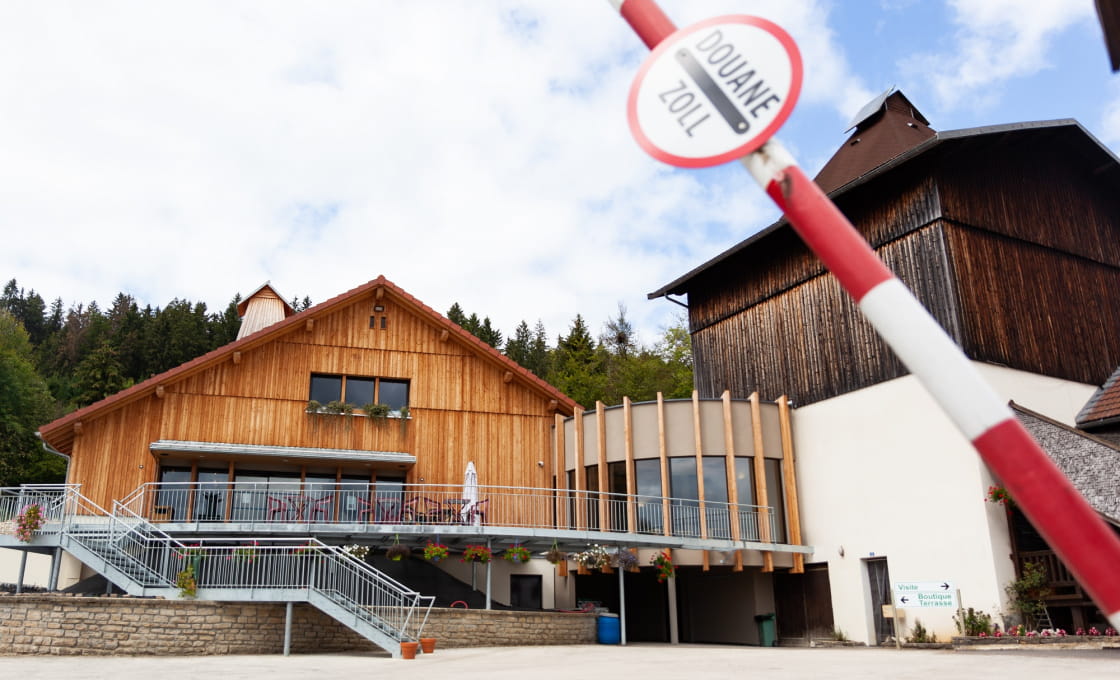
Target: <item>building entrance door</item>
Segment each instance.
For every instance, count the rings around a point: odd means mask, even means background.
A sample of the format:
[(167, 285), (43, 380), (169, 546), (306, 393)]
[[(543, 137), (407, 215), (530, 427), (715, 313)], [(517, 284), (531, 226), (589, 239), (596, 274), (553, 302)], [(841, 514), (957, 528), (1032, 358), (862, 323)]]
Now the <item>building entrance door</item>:
[(881, 645), (891, 640), (893, 635), (893, 622), (888, 618), (883, 616), (883, 605), (891, 604), (891, 589), (887, 561), (887, 557), (866, 559), (865, 562), (867, 567), (876, 642)]

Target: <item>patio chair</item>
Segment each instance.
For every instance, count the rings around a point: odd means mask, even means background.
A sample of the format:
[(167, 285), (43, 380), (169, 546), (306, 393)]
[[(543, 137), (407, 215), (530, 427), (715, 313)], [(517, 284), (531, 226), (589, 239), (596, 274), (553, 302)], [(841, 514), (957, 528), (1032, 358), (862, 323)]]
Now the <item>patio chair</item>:
[(273, 521), (277, 513), (281, 514), (283, 519), (286, 519), (289, 508), (285, 500), (271, 496), (267, 496), (266, 501), (266, 511), (269, 521)]
[(311, 500), (308, 506), (306, 520), (310, 521), (316, 516), (322, 517), (324, 521), (330, 521), (329, 515), (331, 508), (330, 506), (333, 499), (333, 494), (325, 494), (322, 498)]
[(461, 510), (461, 517), (464, 524), (472, 525), (476, 523), (481, 524), (485, 524), (485, 517), (488, 506), (489, 499), (483, 499), (467, 505)]

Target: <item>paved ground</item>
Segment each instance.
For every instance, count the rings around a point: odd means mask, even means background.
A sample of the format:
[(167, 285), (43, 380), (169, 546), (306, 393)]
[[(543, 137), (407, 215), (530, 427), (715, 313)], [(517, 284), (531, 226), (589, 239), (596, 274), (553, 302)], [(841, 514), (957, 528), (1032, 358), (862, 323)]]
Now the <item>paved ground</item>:
[(1085, 680), (1120, 678), (1120, 650), (968, 652), (855, 648), (805, 649), (718, 646), (637, 644), (625, 646), (585, 646), (447, 649), (409, 661), (391, 659), (387, 655), (363, 654), (179, 657), (78, 657), (0, 656), (0, 677), (45, 680), (74, 680), (92, 678), (163, 680), (206, 677), (229, 679), (267, 678), (271, 680), (350, 677), (367, 677), (384, 673), (423, 673), (426, 677), (466, 679), (537, 678), (681, 678), (819, 679), (823, 678), (904, 680), (913, 678), (960, 679), (1014, 678), (1018, 680), (1075, 678)]

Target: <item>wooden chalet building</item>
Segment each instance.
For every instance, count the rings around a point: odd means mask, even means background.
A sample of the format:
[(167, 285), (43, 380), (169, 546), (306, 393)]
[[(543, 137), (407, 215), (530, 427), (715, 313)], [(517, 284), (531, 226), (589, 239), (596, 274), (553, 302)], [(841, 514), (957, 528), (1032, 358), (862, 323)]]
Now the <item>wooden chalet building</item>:
[[(536, 464), (550, 459), (554, 415), (571, 415), (575, 402), (439, 314), (382, 276), (295, 316), (268, 284), (249, 296), (239, 307), (245, 321), (238, 340), (40, 428), (42, 441), (71, 457), (68, 481), (81, 483), (84, 495), (107, 508), (146, 482), (228, 481), (249, 480), (274, 484), (356, 482), (462, 484), (466, 464), (472, 461), (485, 484), (546, 487), (550, 485), (551, 469)], [(359, 417), (365, 403), (384, 403), (392, 409), (385, 419)], [(321, 412), (338, 400), (354, 407), (344, 416)], [(238, 509), (214, 506), (205, 512), (227, 514)], [(320, 409), (308, 409), (311, 399), (321, 403)]]
[[(804, 575), (777, 580), (778, 636), (786, 640), (826, 635), (836, 626), (856, 639), (879, 644), (893, 633), (879, 606), (890, 601), (890, 582), (946, 579), (958, 585), (964, 604), (996, 615), (1009, 614), (1003, 587), (1016, 576), (1006, 516), (983, 499), (993, 480), (977, 456), (864, 319), (836, 281), (784, 221), (778, 221), (648, 296), (687, 296), (696, 385), (702, 398), (715, 398), (727, 389), (734, 398), (790, 396), (795, 407), (793, 419), (804, 541), (815, 548)], [(1031, 412), (1067, 425), (1120, 361), (1120, 162), (1075, 120), (1062, 120), (936, 132), (901, 92), (886, 93), (869, 104), (853, 122), (854, 131), (815, 179), (999, 392)], [(1083, 600), (1051, 615), (1066, 628), (1103, 618)], [(944, 639), (954, 631), (950, 610), (908, 612), (915, 616)]]

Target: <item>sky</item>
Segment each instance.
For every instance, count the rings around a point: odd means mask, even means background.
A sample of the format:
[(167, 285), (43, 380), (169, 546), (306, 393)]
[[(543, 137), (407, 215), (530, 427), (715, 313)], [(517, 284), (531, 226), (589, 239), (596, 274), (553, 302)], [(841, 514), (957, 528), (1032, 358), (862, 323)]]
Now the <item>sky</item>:
[[(323, 301), (382, 275), (442, 313), (456, 302), (510, 335), (521, 320), (543, 323), (553, 343), (580, 313), (596, 335), (621, 306), (648, 345), (685, 310), (665, 300), (645, 296), (780, 218), (779, 212), (737, 163), (699, 170), (672, 168), (645, 154), (632, 137), (625, 118), (628, 89), (648, 51), (607, 0), (406, 0), (307, 2), (34, 2), (0, 2), (0, 278), (68, 306), (95, 301), (105, 310), (120, 291), (156, 308), (176, 298), (204, 302), (214, 312), (269, 281), (283, 296)], [(1073, 117), (1114, 152), (1120, 142), (1120, 76), (1112, 74), (1093, 0), (661, 0), (663, 10), (680, 27), (726, 13), (762, 16), (790, 32), (802, 55), (805, 80), (799, 101), (777, 137), (812, 176), (844, 141), (851, 117), (872, 97), (895, 86), (940, 130)]]

